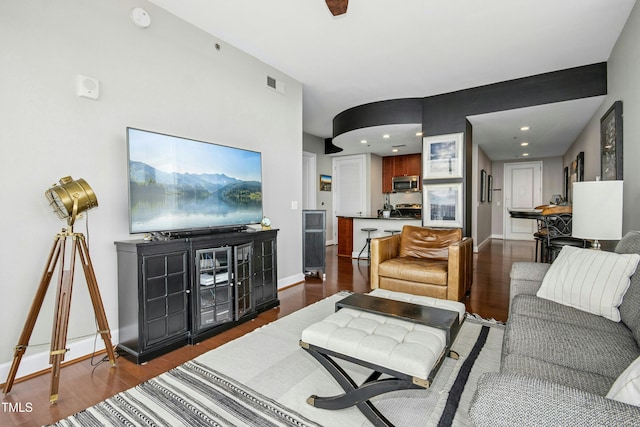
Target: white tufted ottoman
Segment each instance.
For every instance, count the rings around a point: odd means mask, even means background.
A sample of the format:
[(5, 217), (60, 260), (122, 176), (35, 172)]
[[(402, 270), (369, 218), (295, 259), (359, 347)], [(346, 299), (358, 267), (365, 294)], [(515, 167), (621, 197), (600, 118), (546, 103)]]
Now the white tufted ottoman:
[[(346, 392), (342, 395), (327, 397), (310, 396), (307, 400), (313, 406), (326, 409), (341, 409), (356, 405), (374, 425), (391, 426), (390, 422), (369, 402), (370, 397), (398, 389), (429, 388), (445, 356), (450, 353), (450, 347), (464, 319), (465, 307), (463, 303), (376, 289), (368, 295), (354, 294), (336, 303), (337, 311), (324, 319), (306, 328), (302, 333), (300, 345), (326, 368)], [(374, 373), (359, 387), (337, 363), (333, 358), (343, 359), (372, 369)], [(391, 378), (378, 379), (385, 373)], [(454, 352), (451, 356), (458, 357)]]

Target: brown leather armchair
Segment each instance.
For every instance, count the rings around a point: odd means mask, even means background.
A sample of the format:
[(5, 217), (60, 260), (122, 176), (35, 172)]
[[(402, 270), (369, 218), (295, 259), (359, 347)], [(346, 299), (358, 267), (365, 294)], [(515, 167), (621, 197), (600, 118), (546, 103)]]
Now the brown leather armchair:
[(375, 239), (371, 239), (371, 258), (370, 269), (372, 289), (379, 288), (451, 300), (460, 301), (470, 289), (473, 278), (473, 240), (467, 236), (463, 238), (461, 229), (440, 229), (405, 225), (400, 234)]

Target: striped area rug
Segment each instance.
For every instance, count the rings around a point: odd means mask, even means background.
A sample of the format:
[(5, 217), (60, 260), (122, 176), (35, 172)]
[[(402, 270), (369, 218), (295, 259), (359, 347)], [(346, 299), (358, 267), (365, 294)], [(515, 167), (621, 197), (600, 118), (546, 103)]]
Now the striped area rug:
[[(346, 296), (337, 294), (245, 335), (153, 379), (58, 422), (55, 426), (284, 426), (364, 427), (372, 425), (356, 408), (332, 411), (315, 408), (305, 402), (311, 394), (327, 396), (342, 392), (334, 379), (311, 357), (297, 345), (301, 331), (334, 311), (335, 302)], [(458, 360), (447, 358), (430, 388), (425, 390), (402, 390), (378, 396), (371, 401), (396, 427), (437, 426), (471, 426), (467, 411), (479, 377), (485, 372), (498, 371), (504, 326), (468, 316), (453, 346), (460, 355)], [(354, 380), (365, 379), (371, 372), (360, 366), (339, 362)]]
[(168, 372), (127, 391), (118, 394), (96, 405), (58, 422), (54, 426), (77, 426), (81, 427), (96, 426), (188, 426), (192, 427), (207, 426), (279, 426), (314, 427), (318, 425), (272, 400), (198, 362), (190, 361)]

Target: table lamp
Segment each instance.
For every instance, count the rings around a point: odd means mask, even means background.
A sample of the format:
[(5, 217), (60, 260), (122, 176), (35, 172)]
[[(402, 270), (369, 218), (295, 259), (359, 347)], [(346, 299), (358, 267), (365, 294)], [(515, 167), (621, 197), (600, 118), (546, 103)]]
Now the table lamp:
[(572, 220), (572, 236), (578, 238), (592, 240), (592, 249), (600, 249), (599, 240), (620, 240), (622, 236), (623, 194), (623, 181), (613, 180), (606, 181), (575, 182), (572, 187), (573, 195)]

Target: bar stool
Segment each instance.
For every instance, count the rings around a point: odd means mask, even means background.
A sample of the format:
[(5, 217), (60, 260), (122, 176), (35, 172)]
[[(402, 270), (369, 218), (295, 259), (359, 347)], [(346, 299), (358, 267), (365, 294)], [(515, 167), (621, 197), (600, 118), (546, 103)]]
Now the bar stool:
[(361, 231), (367, 232), (367, 236), (365, 245), (363, 247), (358, 256), (358, 262), (360, 261), (360, 257), (366, 248), (367, 250), (367, 259), (370, 263), (370, 250), (371, 232), (377, 231), (377, 228), (371, 228), (365, 227), (367, 228), (361, 228)]
[(393, 235), (397, 233), (400, 233), (401, 231), (402, 230), (388, 229), (386, 230), (384, 230), (384, 232), (391, 233), (391, 235)]

